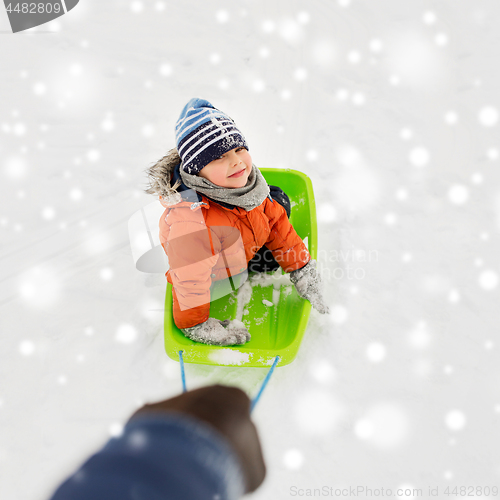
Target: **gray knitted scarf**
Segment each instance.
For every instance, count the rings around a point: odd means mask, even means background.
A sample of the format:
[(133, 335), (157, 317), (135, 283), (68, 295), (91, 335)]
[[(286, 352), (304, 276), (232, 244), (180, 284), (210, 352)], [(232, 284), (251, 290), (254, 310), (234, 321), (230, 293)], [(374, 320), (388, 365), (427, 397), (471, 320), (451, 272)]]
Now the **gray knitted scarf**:
[(216, 185), (204, 178), (197, 175), (193, 175), (188, 173), (183, 170), (181, 164), (180, 173), (181, 179), (187, 187), (192, 189), (205, 195), (211, 199), (237, 206), (249, 211), (260, 205), (270, 193), (269, 187), (260, 170), (252, 163), (252, 169), (245, 186), (238, 188), (227, 188)]

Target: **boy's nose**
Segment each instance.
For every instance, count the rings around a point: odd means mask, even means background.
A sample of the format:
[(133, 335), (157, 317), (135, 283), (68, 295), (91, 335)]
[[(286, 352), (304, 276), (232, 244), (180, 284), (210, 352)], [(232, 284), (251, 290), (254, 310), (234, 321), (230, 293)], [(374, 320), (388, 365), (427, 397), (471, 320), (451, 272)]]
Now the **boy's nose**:
[(235, 151), (232, 151), (230, 155), (230, 161), (232, 165), (237, 165), (242, 161), (240, 157), (237, 155)]

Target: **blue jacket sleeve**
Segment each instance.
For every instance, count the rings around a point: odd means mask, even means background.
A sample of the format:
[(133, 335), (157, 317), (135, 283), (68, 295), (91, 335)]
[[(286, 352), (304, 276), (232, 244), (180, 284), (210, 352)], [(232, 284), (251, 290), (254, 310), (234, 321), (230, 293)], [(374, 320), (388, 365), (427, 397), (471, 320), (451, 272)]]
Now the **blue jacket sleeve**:
[(239, 461), (233, 450), (223, 436), (207, 424), (187, 416), (172, 413), (159, 416), (153, 415), (136, 417), (126, 425), (122, 437), (110, 439), (100, 451), (92, 456), (71, 476), (60, 485), (50, 500), (212, 500), (232, 500), (240, 498), (244, 493), (244, 481)]

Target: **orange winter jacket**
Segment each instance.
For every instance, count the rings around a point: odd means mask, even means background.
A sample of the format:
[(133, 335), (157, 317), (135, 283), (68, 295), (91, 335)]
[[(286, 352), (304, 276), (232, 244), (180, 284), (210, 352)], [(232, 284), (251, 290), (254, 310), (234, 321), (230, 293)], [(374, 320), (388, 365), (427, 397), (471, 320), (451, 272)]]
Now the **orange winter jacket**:
[(168, 205), (160, 198), (161, 202), (166, 208), (160, 219), (160, 240), (169, 260), (169, 269), (166, 274), (167, 279), (173, 286), (173, 314), (175, 323), (178, 328), (187, 328), (203, 322), (209, 318), (210, 306), (210, 287), (212, 282), (236, 275), (246, 270), (248, 263), (260, 248), (265, 244), (286, 273), (302, 268), (310, 259), (309, 252), (289, 221), (284, 208), (270, 196), (265, 199), (261, 205), (249, 211), (226, 204), (221, 204), (191, 190), (187, 191), (191, 194), (185, 197), (181, 191), (182, 200), (174, 205)]

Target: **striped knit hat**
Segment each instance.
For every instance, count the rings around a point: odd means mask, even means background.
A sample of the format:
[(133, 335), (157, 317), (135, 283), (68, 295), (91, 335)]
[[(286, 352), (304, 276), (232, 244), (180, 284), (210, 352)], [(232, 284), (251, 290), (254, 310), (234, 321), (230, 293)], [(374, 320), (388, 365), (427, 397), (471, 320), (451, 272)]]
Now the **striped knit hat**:
[(232, 149), (239, 147), (245, 147), (248, 151), (248, 146), (243, 135), (238, 129), (231, 118), (216, 108), (208, 101), (194, 97), (186, 105), (182, 111), (176, 125), (176, 143), (178, 152), (182, 162), (182, 169), (189, 174), (196, 175), (209, 163)]

